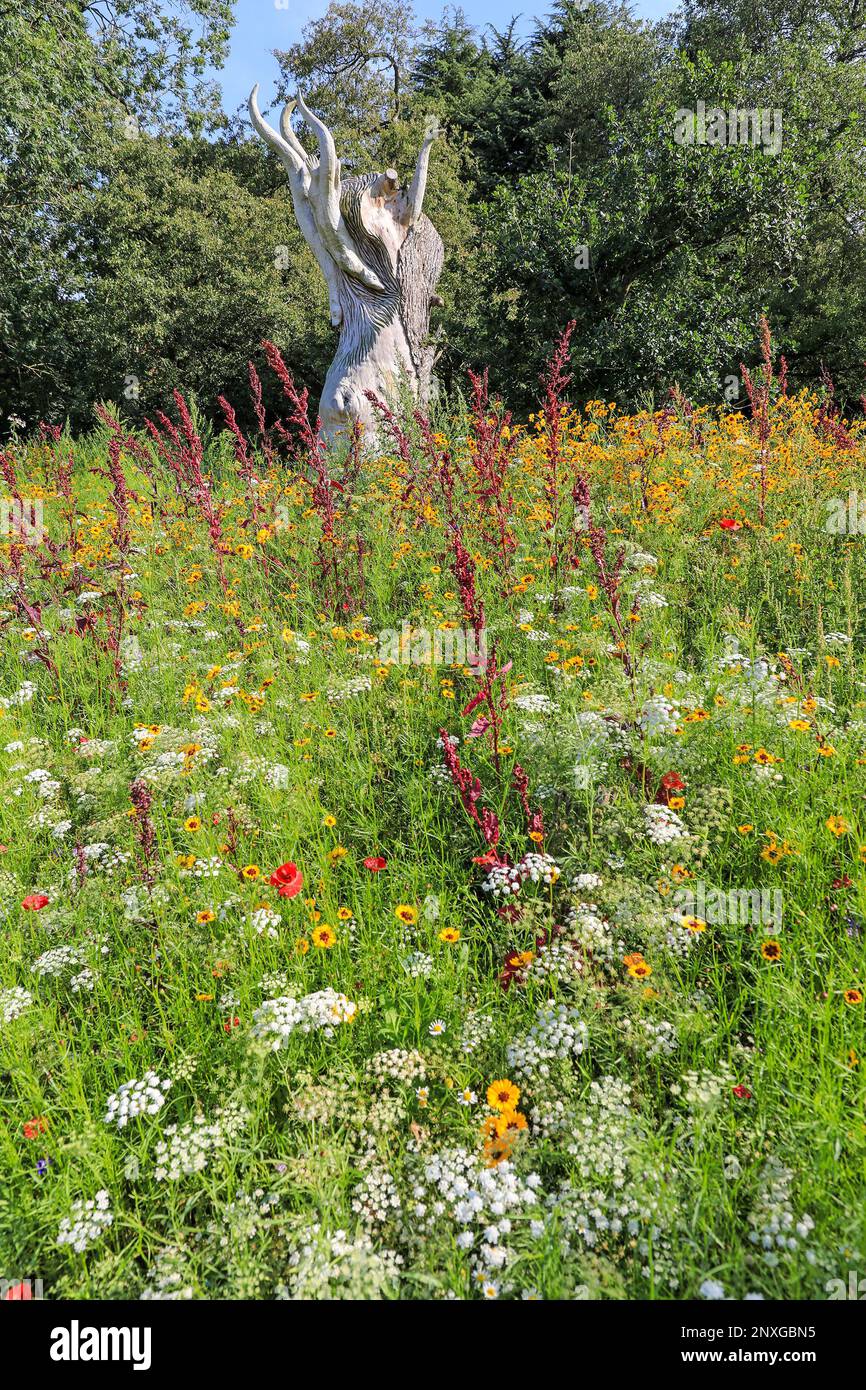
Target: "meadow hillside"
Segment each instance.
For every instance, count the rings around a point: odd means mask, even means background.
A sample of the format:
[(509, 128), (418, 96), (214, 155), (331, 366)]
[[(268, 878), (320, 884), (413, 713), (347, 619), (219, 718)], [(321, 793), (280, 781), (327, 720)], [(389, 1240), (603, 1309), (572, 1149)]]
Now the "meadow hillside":
[(0, 1271), (42, 1276), (47, 1298), (824, 1298), (864, 1265), (866, 768), (866, 431), (840, 417), (829, 388), (791, 390), (764, 334), (763, 361), (745, 378), (748, 412), (696, 406), (675, 391), (662, 409), (626, 414), (609, 400), (576, 401), (562, 342), (547, 370), (537, 410), (520, 425), (473, 378), (464, 407), (399, 418), (383, 410), (379, 447), (326, 454), (279, 354), (268, 345), (258, 370), (282, 405), (265, 416), (256, 369), (246, 434), (225, 402), (221, 429), (176, 398), (171, 412), (134, 429), (104, 409), (96, 431), (11, 439), (0, 458), (7, 525), (0, 558), (0, 905)]

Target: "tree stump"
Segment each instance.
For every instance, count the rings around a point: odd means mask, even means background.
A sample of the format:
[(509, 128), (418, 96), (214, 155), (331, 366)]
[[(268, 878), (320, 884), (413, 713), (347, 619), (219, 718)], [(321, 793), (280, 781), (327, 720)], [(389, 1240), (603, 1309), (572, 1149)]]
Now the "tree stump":
[[(308, 109), (300, 95), (283, 109), (279, 133), (264, 121), (257, 106), (257, 85), (250, 94), (249, 109), (254, 129), (278, 155), (286, 170), (298, 224), (322, 271), (328, 289), (331, 324), (340, 329), (337, 352), (327, 374), (318, 411), (323, 435), (330, 442), (346, 436), (359, 421), (369, 444), (376, 442), (377, 422), (367, 391), (392, 405), (402, 385), (420, 405), (426, 405), (432, 392), (435, 349), (429, 341), (430, 306), (441, 303), (435, 292), (445, 256), (442, 239), (422, 209), (434, 132), (425, 136), (409, 189), (401, 188), (396, 170), (342, 178), (331, 130)], [(290, 124), (295, 105), (317, 137), (318, 157), (308, 154)]]

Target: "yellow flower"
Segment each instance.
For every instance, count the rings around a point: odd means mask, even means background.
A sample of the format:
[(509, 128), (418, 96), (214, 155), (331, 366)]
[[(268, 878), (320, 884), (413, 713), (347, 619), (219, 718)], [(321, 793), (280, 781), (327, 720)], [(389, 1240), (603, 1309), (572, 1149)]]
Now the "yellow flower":
[(203, 924), (214, 921), (216, 915), (214, 911), (210, 909), (206, 909), (197, 913), (196, 918), (196, 923)]
[(843, 816), (834, 815), (829, 817), (825, 823), (827, 829), (837, 838), (849, 832), (850, 826)]
[(652, 967), (644, 961), (639, 961), (628, 966), (628, 973), (632, 978), (639, 979), (646, 979), (652, 972)]
[(246, 880), (255, 881), (260, 877), (261, 870), (258, 865), (251, 864), (244, 867), (242, 871), (242, 875)]
[(776, 939), (771, 939), (762, 943), (760, 950), (763, 959), (774, 964), (782, 959), (782, 949), (780, 944)]
[(739, 834), (744, 835), (751, 833), (754, 829), (753, 825), (749, 823), (745, 823), (738, 826), (737, 830)]
[(697, 933), (701, 933), (705, 931), (707, 925), (705, 921), (695, 916), (685, 916), (681, 918), (681, 925), (688, 930)]
[(315, 947), (322, 949), (330, 949), (336, 942), (337, 938), (336, 931), (331, 927), (327, 925), (316, 927), (312, 934), (312, 942)]
[(800, 732), (808, 731), (811, 727), (808, 721), (800, 718), (797, 718), (790, 721), (788, 727), (792, 730)]
[(300, 955), (305, 955), (310, 949), (309, 941), (305, 937), (300, 937), (295, 940), (294, 945), (295, 952)]
[(197, 832), (201, 827), (201, 819), (197, 816), (191, 816), (184, 822), (184, 828), (189, 832)]
[(761, 747), (756, 750), (753, 756), (755, 762), (760, 765), (767, 766), (773, 765), (779, 760), (776, 756), (768, 752), (765, 748)]
[(414, 925), (418, 920), (418, 911), (414, 906), (407, 904), (398, 904), (395, 910), (395, 917), (406, 925)]
[(325, 828), (332, 828), (336, 826), (336, 819), (332, 814), (327, 814), (323, 819), (322, 823)]
[(493, 1109), (501, 1112), (514, 1110), (520, 1097), (520, 1089), (507, 1079), (493, 1081), (488, 1087), (486, 1095), (488, 1105)]
[(460, 937), (460, 933), (458, 929), (451, 927), (445, 927), (439, 934), (439, 940), (445, 943), (453, 944), (459, 941)]
[(524, 1115), (516, 1110), (505, 1110), (496, 1117), (495, 1124), (495, 1131), (498, 1137), (502, 1137), (515, 1134), (519, 1131), (527, 1128), (527, 1121)]

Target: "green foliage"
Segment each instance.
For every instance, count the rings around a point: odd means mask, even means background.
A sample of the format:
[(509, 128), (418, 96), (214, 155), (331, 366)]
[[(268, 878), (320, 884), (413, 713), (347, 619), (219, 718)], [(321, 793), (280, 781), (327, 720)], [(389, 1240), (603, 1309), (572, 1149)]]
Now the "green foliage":
[[(443, 304), (433, 319), (442, 385), (451, 391), (470, 366), (489, 365), (493, 383), (519, 411), (532, 399), (546, 346), (569, 318), (577, 319), (571, 360), (579, 394), (636, 403), (675, 384), (698, 399), (742, 399), (738, 367), (750, 350), (759, 313), (768, 314), (796, 386), (828, 370), (849, 406), (862, 395), (866, 337), (864, 101), (866, 21), (845, 6), (777, 3), (756, 14), (740, 0), (689, 0), (672, 19), (652, 26), (611, 0), (559, 0), (526, 40), (513, 23), (478, 34), (458, 11), (423, 25), (405, 0), (335, 0), (278, 59), (280, 102), (301, 89), (332, 128), (345, 170), (393, 167), (409, 177), (426, 121), (435, 116), (442, 132), (432, 155), (427, 205), (446, 245)], [(320, 275), (295, 226), (283, 170), (260, 146), (243, 119), (222, 117), (205, 70), (224, 56), (232, 0), (126, 0), (46, 5), (0, 6), (0, 116), (8, 136), (0, 157), (0, 410), (7, 415), (88, 420), (93, 399), (111, 397), (135, 412), (162, 404), (175, 385), (195, 392), (212, 412), (217, 389), (244, 398), (245, 363), (264, 335), (279, 343), (295, 376), (317, 392), (333, 349)], [(679, 143), (683, 114), (703, 108), (780, 113), (781, 145)]]

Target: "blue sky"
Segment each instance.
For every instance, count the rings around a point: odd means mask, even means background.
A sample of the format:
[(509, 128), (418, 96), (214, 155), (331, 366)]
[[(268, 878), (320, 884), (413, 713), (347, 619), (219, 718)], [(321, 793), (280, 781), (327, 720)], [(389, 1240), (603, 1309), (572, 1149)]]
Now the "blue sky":
[[(230, 54), (224, 69), (216, 75), (222, 86), (224, 110), (232, 113), (246, 98), (256, 80), (262, 85), (263, 105), (270, 105), (278, 69), (271, 51), (287, 47), (298, 40), (307, 22), (324, 14), (328, 7), (328, 0), (236, 0), (236, 21), (231, 40)], [(513, 12), (522, 15), (521, 30), (531, 32), (533, 16), (543, 16), (551, 10), (550, 4), (503, 4), (501, 0), (462, 0), (462, 8), (469, 22), (481, 29), (490, 22), (498, 28), (504, 27)], [(634, 7), (636, 13), (650, 19), (659, 18), (674, 8), (673, 0), (637, 0)], [(415, 12), (422, 18), (439, 19), (445, 0), (415, 0)]]

